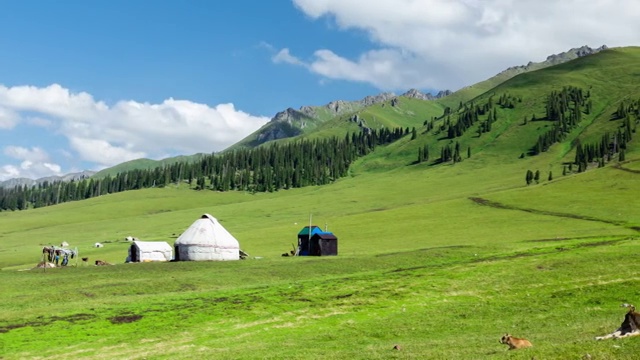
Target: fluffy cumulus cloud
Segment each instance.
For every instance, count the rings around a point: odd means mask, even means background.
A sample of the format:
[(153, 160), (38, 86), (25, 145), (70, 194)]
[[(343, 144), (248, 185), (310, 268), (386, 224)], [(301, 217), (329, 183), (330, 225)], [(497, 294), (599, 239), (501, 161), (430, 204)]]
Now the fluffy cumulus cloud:
[(380, 0), (364, 4), (361, 0), (293, 0), (295, 5), (311, 19), (330, 18), (340, 30), (356, 30), (366, 32), (375, 48), (355, 58), (346, 58), (329, 49), (317, 49), (307, 63), (294, 55), (296, 50), (283, 49), (274, 57), (273, 61), (300, 65), (326, 78), (365, 82), (385, 90), (407, 89), (411, 87), (454, 90), (492, 76), (510, 66), (525, 64), (530, 61), (543, 61), (548, 55), (584, 45), (595, 47), (605, 44), (610, 47), (636, 45), (640, 36), (640, 23), (636, 20), (640, 11), (640, 2), (633, 0), (574, 0), (566, 1), (544, 0)]
[(0, 129), (12, 129), (17, 123), (19, 119), (19, 118), (18, 114), (10, 109), (6, 108), (0, 106)]
[[(11, 129), (24, 118), (24, 124), (43, 128), (67, 138), (72, 155), (80, 160), (96, 164), (94, 168), (103, 168), (130, 160), (144, 157), (158, 159), (169, 156), (202, 152), (208, 153), (222, 150), (240, 140), (266, 123), (269, 118), (251, 115), (236, 109), (233, 104), (221, 104), (214, 107), (189, 101), (168, 99), (159, 104), (142, 103), (134, 101), (121, 101), (111, 105), (96, 100), (86, 92), (74, 93), (59, 85), (55, 84), (43, 88), (28, 86), (7, 87), (0, 85), (0, 129)], [(19, 165), (5, 165), (0, 172), (0, 180), (18, 176), (32, 177), (36, 174), (52, 175), (60, 171), (59, 167), (50, 162), (48, 155), (38, 148), (28, 149), (8, 146), (4, 151), (5, 155), (23, 162)]]
[(53, 175), (61, 175), (61, 167), (53, 162), (45, 151), (39, 147), (27, 148), (15, 146), (5, 146), (3, 155), (16, 160), (20, 163), (16, 165), (10, 164), (0, 167), (0, 179), (5, 180), (5, 179), (21, 177), (36, 178)]

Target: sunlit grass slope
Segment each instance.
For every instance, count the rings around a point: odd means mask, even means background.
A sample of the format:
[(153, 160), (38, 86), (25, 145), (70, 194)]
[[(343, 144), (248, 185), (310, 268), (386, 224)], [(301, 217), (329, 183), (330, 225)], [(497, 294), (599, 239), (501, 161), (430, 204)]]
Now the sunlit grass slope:
[[(2, 284), (0, 326), (5, 358), (56, 358), (72, 354), (80, 358), (191, 358), (214, 352), (217, 358), (469, 358), (502, 358), (507, 350), (496, 341), (505, 331), (531, 338), (536, 347), (511, 356), (515, 358), (567, 358), (588, 353), (610, 359), (631, 359), (640, 346), (633, 338), (619, 343), (618, 348), (591, 339), (615, 328), (623, 315), (618, 303), (636, 301), (640, 294), (636, 282), (637, 225), (640, 218), (635, 187), (639, 174), (609, 167), (526, 187), (515, 166), (500, 176), (487, 167), (464, 172), (470, 161), (452, 166), (360, 174), (332, 185), (265, 194), (198, 192), (185, 189), (156, 189), (130, 192), (30, 211), (2, 214)], [(90, 246), (96, 241), (119, 240), (128, 235), (170, 242), (204, 211), (216, 215), (254, 258), (240, 262), (206, 263), (123, 264), (127, 243), (113, 242), (98, 250)], [(282, 258), (279, 253), (289, 250), (298, 230), (307, 223), (312, 212), (314, 223), (334, 231), (340, 239), (340, 255), (334, 258)], [(63, 269), (15, 271), (32, 267), (39, 259), (40, 244), (57, 243), (65, 240), (78, 247), (83, 255), (117, 264), (111, 267), (78, 266)], [(467, 348), (456, 346), (458, 336), (467, 338)], [(396, 343), (403, 347), (399, 353), (391, 349)], [(480, 203), (469, 198), (488, 200)]]

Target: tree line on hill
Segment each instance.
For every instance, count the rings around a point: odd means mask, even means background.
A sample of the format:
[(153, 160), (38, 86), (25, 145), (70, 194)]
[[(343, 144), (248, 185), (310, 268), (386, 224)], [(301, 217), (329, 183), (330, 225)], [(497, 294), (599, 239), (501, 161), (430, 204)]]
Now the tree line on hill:
[(570, 86), (564, 88), (560, 91), (553, 91), (548, 95), (545, 108), (546, 114), (546, 118), (537, 119), (534, 113), (532, 117), (532, 121), (538, 121), (542, 120), (553, 121), (553, 127), (545, 133), (539, 136), (537, 141), (531, 150), (531, 155), (537, 155), (548, 150), (552, 144), (563, 141), (568, 133), (572, 131), (582, 120), (583, 116), (583, 112), (588, 115), (591, 110), (591, 100), (589, 100), (590, 94), (577, 87)]
[[(497, 112), (494, 103), (493, 95), (491, 95), (485, 104), (479, 105), (472, 102), (464, 105), (460, 104), (457, 119), (455, 123), (451, 122), (450, 113), (444, 113), (443, 118), (446, 114), (446, 119), (442, 126), (442, 130), (447, 129), (447, 139), (453, 139), (461, 136), (476, 123), (481, 122), (477, 129), (478, 137), (487, 132), (491, 132), (491, 125), (497, 121)], [(497, 103), (501, 108), (510, 109), (515, 108), (515, 104), (522, 101), (522, 98), (513, 96), (505, 92), (498, 98)], [(480, 121), (480, 116), (487, 115), (484, 121)]]
[[(583, 144), (580, 140), (576, 140), (574, 161), (563, 166), (563, 176), (574, 171), (574, 164), (577, 168), (578, 173), (586, 171), (590, 164), (604, 167), (606, 163), (612, 161), (617, 154), (617, 161), (624, 161), (627, 144), (631, 141), (636, 130), (636, 125), (640, 119), (640, 100), (631, 100), (627, 99), (621, 101), (616, 110), (611, 117), (611, 121), (622, 120), (614, 133), (606, 132), (600, 136), (598, 141)], [(571, 130), (576, 127), (581, 120), (583, 113), (589, 115), (592, 105), (589, 92), (585, 93), (582, 89), (574, 87), (565, 87), (562, 91), (549, 94), (546, 105), (547, 119), (555, 122), (552, 129), (540, 136), (537, 143), (532, 149), (532, 153), (535, 155), (548, 150), (553, 143), (562, 141)], [(527, 185), (533, 182), (539, 182), (539, 172), (534, 173), (528, 169), (525, 178)], [(549, 180), (553, 178), (550, 171)], [(535, 121), (535, 114), (531, 119)]]
[(327, 184), (347, 175), (349, 167), (353, 161), (373, 151), (377, 146), (391, 143), (409, 134), (409, 128), (377, 129), (364, 128), (361, 132), (348, 134), (343, 138), (305, 139), (284, 143), (277, 143), (252, 149), (245, 149), (204, 156), (201, 160), (194, 162), (181, 162), (151, 169), (136, 169), (101, 178), (90, 178), (77, 181), (44, 183), (29, 187), (25, 185), (8, 189), (0, 188), (0, 210), (21, 210), (52, 205), (131, 190), (165, 186), (174, 183), (188, 182), (194, 189), (198, 190), (266, 192), (315, 185)]
[(606, 162), (610, 162), (617, 153), (619, 161), (624, 161), (627, 144), (631, 141), (636, 130), (636, 124), (640, 118), (640, 100), (636, 101), (623, 101), (620, 106), (624, 108), (623, 110), (619, 107), (613, 116), (613, 120), (622, 120), (615, 133), (604, 132), (599, 141), (583, 144), (578, 142), (576, 146), (576, 153), (574, 162), (578, 167), (578, 172), (582, 172), (586, 170), (589, 163), (598, 162), (598, 167), (603, 167)]
[[(472, 102), (466, 104), (460, 103), (458, 109), (455, 111), (448, 107), (445, 108), (443, 114), (439, 117), (433, 117), (430, 121), (426, 120), (423, 124), (427, 133), (435, 128), (434, 122), (442, 120), (441, 124), (436, 131), (435, 135), (446, 132), (446, 139), (452, 140), (463, 135), (477, 123), (477, 138), (483, 134), (490, 132), (492, 128), (492, 124), (498, 120), (497, 110), (496, 105), (503, 109), (514, 109), (516, 103), (522, 102), (522, 98), (518, 96), (514, 96), (508, 93), (504, 93), (498, 97), (497, 101), (494, 100), (494, 95), (489, 96), (487, 100), (484, 104), (476, 104)], [(453, 162), (454, 163), (462, 161), (461, 144), (457, 141), (454, 143), (451, 142), (441, 147), (440, 152), (440, 157), (434, 162), (439, 163)], [(430, 157), (428, 145), (425, 145), (418, 149), (417, 163), (428, 162)], [(471, 158), (471, 147), (467, 147), (467, 158)], [(458, 114), (455, 122), (450, 118), (454, 114)]]

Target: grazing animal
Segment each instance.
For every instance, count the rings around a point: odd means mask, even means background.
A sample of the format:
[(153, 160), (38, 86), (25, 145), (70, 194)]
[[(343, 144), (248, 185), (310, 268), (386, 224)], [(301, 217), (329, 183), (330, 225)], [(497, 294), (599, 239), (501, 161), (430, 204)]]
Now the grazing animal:
[(43, 247), (42, 252), (44, 255), (45, 253), (48, 260), (49, 261), (53, 261), (55, 256), (55, 248), (53, 247)]
[(596, 340), (601, 340), (613, 338), (621, 338), (640, 335), (640, 313), (635, 312), (635, 306), (630, 304), (622, 304), (621, 306), (629, 309), (625, 316), (624, 320), (618, 329), (611, 333), (603, 336), (596, 337)]
[(510, 350), (525, 348), (533, 346), (532, 345), (532, 344), (529, 340), (522, 338), (517, 338), (507, 333), (500, 339), (500, 343), (508, 345)]

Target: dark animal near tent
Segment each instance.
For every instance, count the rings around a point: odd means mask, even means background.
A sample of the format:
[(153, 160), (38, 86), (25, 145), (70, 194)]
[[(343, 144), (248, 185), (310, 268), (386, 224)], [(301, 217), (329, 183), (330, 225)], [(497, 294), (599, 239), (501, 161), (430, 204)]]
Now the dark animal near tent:
[(55, 248), (53, 247), (43, 247), (42, 249), (42, 253), (47, 255), (45, 255), (48, 260), (49, 261), (53, 261), (55, 256)]
[(640, 335), (640, 313), (635, 312), (635, 306), (630, 304), (622, 304), (621, 306), (629, 309), (621, 325), (618, 329), (611, 333), (603, 336), (596, 337), (596, 340), (601, 340), (613, 338), (621, 338)]
[(522, 338), (517, 338), (507, 333), (500, 339), (500, 343), (508, 345), (510, 350), (525, 348), (533, 346), (532, 345), (532, 344), (529, 340)]

